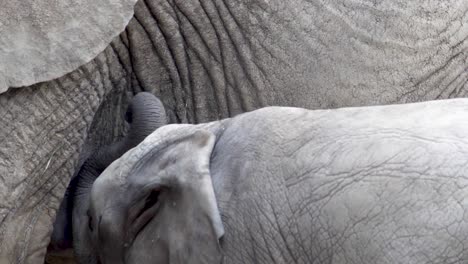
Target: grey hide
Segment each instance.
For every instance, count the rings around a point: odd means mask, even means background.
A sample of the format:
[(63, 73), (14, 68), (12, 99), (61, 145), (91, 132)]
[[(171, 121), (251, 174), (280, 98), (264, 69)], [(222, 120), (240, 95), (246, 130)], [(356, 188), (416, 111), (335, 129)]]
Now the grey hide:
[[(237, 116), (233, 118), (201, 125), (169, 125), (156, 131), (110, 166), (95, 182), (91, 193), (90, 220), (91, 240), (103, 263), (279, 263), (382, 264), (467, 263), (468, 259), (468, 178), (468, 98), (411, 104), (312, 111), (298, 108), (270, 107)], [(141, 211), (141, 217), (129, 222), (147, 193), (159, 192), (157, 202)], [(223, 225), (225, 233), (216, 251), (216, 244)], [(206, 262), (208, 252), (216, 261)], [(209, 195), (214, 191), (217, 202)]]
[(104, 50), (111, 40), (123, 31), (133, 14), (133, 8), (136, 0), (86, 0), (76, 1), (70, 0), (50, 1), (22, 0), (18, 1), (0, 0), (0, 93), (5, 92), (8, 87), (25, 86), (57, 78), (72, 71), (91, 60)]
[[(123, 136), (126, 129), (122, 116), (132, 95), (142, 91), (152, 92), (160, 98), (172, 123), (196, 123), (212, 121), (270, 105), (295, 106), (315, 109), (422, 101), (467, 96), (468, 26), (468, 0), (433, 0), (423, 1), (389, 0), (385, 1), (343, 0), (326, 1), (322, 0), (235, 0), (231, 1), (213, 0), (190, 1), (182, 0), (146, 0), (136, 2), (134, 14), (124, 31), (90, 62), (59, 78), (19, 89), (11, 89), (0, 95), (0, 261), (19, 263), (40, 263), (45, 253), (55, 214), (69, 179), (77, 169), (80, 152), (117, 141)], [(1, 6), (10, 6), (26, 1), (3, 1)], [(21, 11), (11, 13), (34, 12), (24, 4)], [(72, 49), (78, 56), (85, 55), (86, 50)], [(75, 54), (60, 54), (72, 59)], [(70, 16), (63, 16), (65, 26)], [(53, 66), (41, 70), (53, 71)], [(0, 34), (1, 39), (10, 36)]]

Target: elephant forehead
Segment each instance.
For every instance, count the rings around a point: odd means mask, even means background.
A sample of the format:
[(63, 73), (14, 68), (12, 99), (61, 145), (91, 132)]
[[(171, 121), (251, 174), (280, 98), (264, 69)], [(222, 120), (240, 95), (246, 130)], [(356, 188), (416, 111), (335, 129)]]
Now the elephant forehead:
[[(94, 181), (91, 191), (91, 199), (93, 206), (96, 210), (102, 210), (103, 208), (107, 208), (116, 201), (115, 197), (117, 197), (128, 189), (128, 177), (137, 165), (148, 155), (162, 147), (167, 146), (167, 144), (175, 139), (185, 136), (192, 133), (200, 127), (205, 127), (208, 125), (198, 125), (174, 124), (164, 126), (158, 129), (147, 137), (146, 139), (137, 146), (128, 151), (104, 170), (104, 172)], [(109, 193), (115, 194), (109, 196)]]
[(54, 79), (74, 70), (85, 63), (91, 60), (104, 50), (113, 38), (123, 31), (133, 14), (133, 10), (136, 0), (83, 0), (79, 1), (73, 0), (54, 0), (48, 1), (23, 0), (19, 1), (1, 1), (0, 16), (0, 93), (4, 92), (9, 87), (15, 87), (29, 85), (39, 82)]
[(140, 162), (144, 162), (147, 155), (149, 155), (160, 148), (165, 146), (175, 139), (183, 137), (192, 133), (201, 127), (205, 127), (206, 125), (171, 124), (161, 127), (151, 134), (142, 142), (137, 146), (128, 151), (108, 167), (105, 170), (98, 178), (93, 186), (103, 185), (101, 186), (120, 186), (122, 187), (126, 184), (128, 176), (134, 168)]

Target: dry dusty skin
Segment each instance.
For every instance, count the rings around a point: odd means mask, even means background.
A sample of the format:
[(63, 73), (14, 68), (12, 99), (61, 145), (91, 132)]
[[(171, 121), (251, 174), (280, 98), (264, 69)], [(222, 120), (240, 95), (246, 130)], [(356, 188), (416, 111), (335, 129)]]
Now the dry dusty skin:
[(18, 1), (0, 0), (0, 93), (4, 92), (9, 87), (14, 87), (30, 85), (38, 82), (51, 80), (72, 71), (97, 56), (110, 42), (116, 36), (124, 29), (133, 14), (133, 8), (136, 0), (102, 0), (98, 1), (88, 0), (77, 1), (73, 0), (56, 0), (44, 1), (24, 0)]

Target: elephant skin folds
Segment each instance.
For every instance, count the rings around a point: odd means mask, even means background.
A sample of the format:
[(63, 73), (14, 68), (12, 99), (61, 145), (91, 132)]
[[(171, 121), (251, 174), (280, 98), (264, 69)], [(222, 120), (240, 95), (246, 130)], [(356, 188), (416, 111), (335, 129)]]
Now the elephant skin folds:
[[(0, 183), (0, 258), (19, 263), (37, 263), (44, 255), (49, 224), (50, 229), (66, 185), (79, 168), (83, 158), (96, 147), (114, 142), (124, 135), (126, 128), (121, 117), (132, 94), (147, 90), (160, 97), (172, 123), (201, 123), (229, 117), (264, 106), (275, 105), (303, 107), (311, 109), (412, 102), (466, 96), (468, 31), (462, 22), (467, 20), (468, 1), (462, 0), (432, 0), (423, 2), (396, 0), (370, 2), (341, 0), (333, 1), (275, 0), (266, 2), (250, 0), (228, 1), (145, 0), (136, 2), (134, 15), (123, 32), (106, 47), (89, 46), (89, 62), (83, 57), (61, 73), (53, 67), (43, 67), (43, 83), (8, 91), (0, 95), (0, 176)], [(20, 17), (26, 13), (34, 14), (34, 6), (23, 6), (24, 13), (12, 12)], [(70, 59), (85, 55), (72, 47), (78, 54), (59, 53)], [(7, 5), (13, 7), (29, 1), (6, 1)], [(8, 63), (0, 68), (16, 69), (24, 66)], [(39, 81), (39, 76), (31, 75), (19, 81)], [(0, 31), (4, 32), (5, 24), (1, 17)], [(56, 79), (51, 74), (63, 74), (72, 72)], [(39, 245), (34, 244), (32, 237), (38, 237)], [(70, 33), (85, 32), (86, 27)], [(93, 53), (103, 49), (93, 60)], [(39, 218), (40, 213), (51, 218)], [(6, 39), (12, 34), (2, 34)]]

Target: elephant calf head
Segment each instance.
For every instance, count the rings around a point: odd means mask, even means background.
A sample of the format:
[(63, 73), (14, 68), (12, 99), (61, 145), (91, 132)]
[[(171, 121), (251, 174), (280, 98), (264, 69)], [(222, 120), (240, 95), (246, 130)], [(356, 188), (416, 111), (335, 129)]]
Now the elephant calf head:
[(216, 137), (210, 132), (200, 131), (189, 135), (172, 137), (160, 144), (153, 144), (154, 138), (165, 138), (154, 134), (162, 134), (157, 131), (141, 144), (114, 163), (95, 181), (92, 188), (86, 228), (81, 229), (89, 244), (89, 251), (87, 255), (82, 255), (80, 260), (98, 263), (219, 263), (221, 255), (218, 241), (224, 232), (213, 189), (209, 169), (210, 157)]
[(93, 183), (98, 176), (114, 161), (124, 154), (125, 152), (134, 147), (142, 141), (150, 134), (158, 128), (166, 124), (166, 117), (163, 105), (160, 100), (150, 93), (143, 92), (136, 95), (132, 100), (127, 111), (126, 118), (130, 125), (130, 129), (127, 135), (120, 141), (108, 146), (103, 147), (99, 149), (89, 157), (85, 161), (76, 175), (69, 184), (56, 218), (49, 248), (52, 251), (59, 251), (69, 247), (73, 244), (76, 255), (86, 255), (88, 251), (88, 246), (82, 236), (81, 227), (87, 225), (87, 214), (89, 194)]

